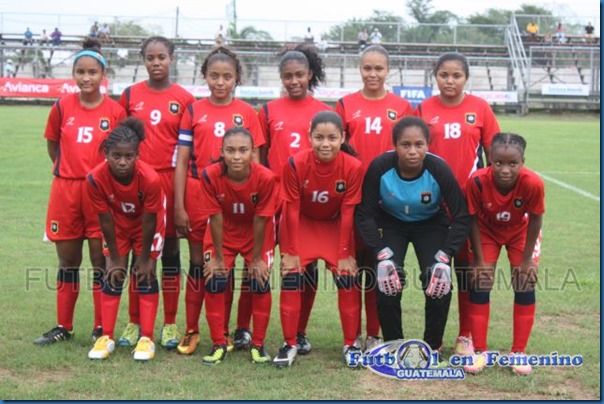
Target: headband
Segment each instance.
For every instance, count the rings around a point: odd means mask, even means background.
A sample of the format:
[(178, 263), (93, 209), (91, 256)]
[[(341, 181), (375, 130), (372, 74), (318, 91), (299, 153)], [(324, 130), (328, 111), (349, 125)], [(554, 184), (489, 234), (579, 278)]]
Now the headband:
[(107, 65), (105, 58), (99, 53), (94, 51), (88, 50), (83, 50), (76, 54), (76, 55), (74, 59), (74, 64), (76, 63), (78, 59), (84, 56), (89, 56), (97, 60), (103, 67), (104, 68), (106, 68), (106, 63)]

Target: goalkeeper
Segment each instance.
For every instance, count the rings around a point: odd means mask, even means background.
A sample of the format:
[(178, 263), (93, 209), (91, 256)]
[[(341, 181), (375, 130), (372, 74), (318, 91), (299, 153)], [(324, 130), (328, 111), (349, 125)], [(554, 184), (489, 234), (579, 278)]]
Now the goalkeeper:
[(451, 298), (451, 278), (450, 259), (465, 242), (468, 236), (470, 220), (462, 192), (451, 170), (444, 160), (428, 152), (429, 130), (425, 122), (417, 117), (405, 117), (394, 126), (392, 135), (394, 151), (384, 153), (373, 160), (364, 179), (361, 204), (357, 206), (355, 215), (356, 227), (367, 248), (375, 253), (377, 258), (378, 314), (385, 341), (403, 338), (401, 300), (405, 277), (403, 266), (409, 243), (413, 244), (421, 270), (420, 277), (425, 295), (425, 328), (423, 340), (434, 350), (441, 349)]

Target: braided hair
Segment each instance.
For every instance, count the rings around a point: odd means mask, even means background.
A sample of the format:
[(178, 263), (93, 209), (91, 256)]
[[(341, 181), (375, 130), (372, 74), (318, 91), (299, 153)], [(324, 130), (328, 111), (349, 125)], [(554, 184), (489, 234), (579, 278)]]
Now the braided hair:
[(143, 122), (139, 119), (134, 117), (128, 117), (120, 122), (116, 128), (112, 130), (107, 138), (102, 142), (101, 147), (102, 151), (107, 155), (115, 145), (119, 143), (133, 144), (138, 152), (140, 142), (145, 138)]

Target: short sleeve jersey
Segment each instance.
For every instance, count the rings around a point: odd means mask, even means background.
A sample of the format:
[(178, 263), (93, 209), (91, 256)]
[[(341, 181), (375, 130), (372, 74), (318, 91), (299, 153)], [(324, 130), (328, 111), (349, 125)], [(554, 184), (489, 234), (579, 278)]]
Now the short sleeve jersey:
[(256, 112), (252, 106), (236, 98), (229, 105), (216, 105), (211, 103), (209, 99), (202, 99), (190, 105), (185, 112), (180, 125), (178, 145), (192, 148), (190, 169), (189, 175), (197, 179), (202, 170), (220, 157), (221, 153), (222, 140), (227, 130), (233, 127), (243, 127), (249, 130), (252, 136), (255, 147), (261, 147), (265, 142)]
[(238, 184), (227, 178), (225, 163), (219, 162), (207, 167), (202, 171), (200, 181), (201, 181), (202, 197), (200, 201), (201, 212), (205, 217), (220, 213), (223, 215), (224, 237), (234, 243), (238, 240), (247, 240), (253, 236), (253, 216), (272, 217), (275, 213), (276, 208), (275, 181), (275, 176), (268, 168), (256, 163), (251, 163), (251, 175), (244, 183)]
[(342, 97), (337, 103), (335, 109), (342, 119), (348, 141), (358, 154), (358, 157), (361, 161), (364, 172), (373, 159), (384, 152), (393, 149), (392, 134), (392, 129), (396, 122), (405, 116), (409, 116), (413, 114), (412, 106), (408, 101), (390, 92), (384, 98), (377, 100), (365, 98), (360, 91)]
[(176, 164), (176, 148), (180, 123), (187, 106), (193, 103), (195, 99), (192, 94), (177, 84), (173, 84), (168, 88), (162, 91), (151, 89), (146, 81), (128, 87), (122, 94), (119, 102), (125, 109), (128, 115), (141, 119), (145, 125), (145, 139), (140, 144), (140, 158), (157, 170), (173, 169)]
[(502, 195), (496, 188), (493, 177), (493, 167), (477, 170), (468, 180), (466, 188), (468, 210), (471, 215), (478, 215), (480, 225), (489, 228), (523, 226), (528, 224), (526, 213), (540, 215), (545, 212), (544, 199), (544, 184), (542, 179), (534, 172), (524, 167), (520, 170), (517, 182), (513, 189), (507, 195)]
[(83, 107), (79, 100), (79, 94), (75, 93), (66, 96), (55, 102), (50, 111), (44, 135), (46, 139), (59, 143), (53, 169), (53, 174), (58, 177), (70, 179), (84, 179), (87, 173), (105, 158), (101, 150), (101, 145), (108, 135), (126, 115), (123, 107), (109, 97), (105, 96), (102, 102), (97, 106), (91, 109)]
[(259, 112), (259, 118), (268, 149), (268, 167), (280, 178), (283, 166), (287, 161), (289, 157), (300, 151), (310, 147), (309, 130), (312, 118), (320, 111), (331, 110), (331, 107), (309, 95), (301, 100), (296, 100), (286, 97), (271, 101), (263, 105)]
[(104, 162), (95, 167), (87, 176), (87, 183), (88, 191), (95, 213), (101, 213), (112, 212), (116, 222), (123, 226), (133, 222), (139, 223), (142, 219), (142, 213), (160, 213), (164, 208), (164, 198), (159, 176), (151, 166), (139, 159), (136, 163), (133, 179), (129, 185), (120, 184), (112, 175), (108, 163)]
[(482, 165), (481, 152), (481, 147), (490, 147), (494, 135), (501, 130), (494, 114), (486, 101), (467, 93), (461, 103), (455, 106), (448, 106), (443, 104), (438, 96), (434, 96), (422, 102), (415, 111), (416, 115), (422, 118), (428, 125), (430, 129), (430, 141), (429, 148), (430, 152), (443, 158), (450, 166), (459, 184), (463, 189), (469, 176)]
[(343, 152), (339, 152), (333, 161), (325, 163), (316, 158), (312, 150), (307, 149), (289, 158), (288, 163), (284, 168), (281, 188), (282, 198), (288, 201), (300, 200), (300, 213), (312, 219), (319, 220), (332, 220), (340, 214), (342, 205), (355, 205), (361, 202), (362, 172), (361, 163), (355, 158)]

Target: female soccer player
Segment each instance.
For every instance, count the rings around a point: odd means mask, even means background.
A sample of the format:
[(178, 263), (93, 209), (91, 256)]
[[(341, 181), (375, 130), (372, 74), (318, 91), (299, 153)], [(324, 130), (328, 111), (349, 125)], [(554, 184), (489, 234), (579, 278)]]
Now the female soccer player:
[(203, 357), (203, 363), (209, 365), (219, 364), (225, 358), (227, 351), (224, 329), (225, 315), (225, 292), (228, 287), (229, 274), (234, 268), (236, 255), (241, 254), (250, 279), (251, 305), (253, 324), (251, 358), (254, 363), (265, 363), (271, 360), (263, 345), (269, 321), (271, 306), (271, 297), (269, 279), (270, 269), (273, 263), (275, 239), (274, 232), (274, 218), (276, 203), (274, 174), (267, 168), (252, 161), (254, 146), (252, 135), (246, 128), (232, 127), (223, 136), (222, 160), (205, 168), (200, 177), (201, 187), (200, 212), (210, 220), (204, 239), (204, 266), (206, 311), (213, 347), (210, 353)]
[[(176, 151), (180, 121), (187, 107), (195, 101), (193, 95), (177, 84), (170, 82), (170, 66), (174, 59), (174, 44), (166, 38), (159, 36), (154, 36), (146, 39), (142, 44), (141, 53), (149, 76), (148, 80), (128, 87), (121, 95), (120, 102), (130, 116), (140, 118), (145, 124), (145, 141), (140, 144), (140, 159), (150, 165), (158, 172), (167, 201), (166, 238), (161, 258), (162, 266), (161, 286), (164, 311), (164, 325), (161, 331), (160, 344), (167, 348), (177, 348), (180, 338), (176, 324), (176, 318), (180, 288), (180, 274), (181, 270), (179, 242), (174, 225), (174, 168), (176, 164)], [(135, 346), (140, 334), (138, 301), (134, 279), (130, 281), (129, 295), (130, 321), (119, 340), (121, 346)]]
[[(476, 171), (467, 182), (467, 199), (469, 212), (473, 217), (471, 238), (474, 263), (471, 283), (469, 315), (472, 335), (476, 354), (472, 365), (463, 367), (467, 372), (476, 373), (482, 370), (486, 364), (487, 335), (490, 309), (490, 291), (493, 287), (495, 267), (502, 247), (505, 246), (511, 267), (514, 296), (512, 352), (524, 357), (527, 343), (533, 326), (535, 311), (535, 289), (541, 244), (541, 230), (544, 211), (544, 183), (538, 175), (524, 166), (525, 138), (511, 133), (497, 133), (493, 139), (490, 151), (491, 167)], [(531, 365), (520, 362), (511, 368), (515, 373), (524, 375), (532, 373)]]
[(90, 203), (84, 196), (86, 174), (104, 159), (98, 148), (112, 128), (126, 116), (124, 109), (116, 102), (101, 93), (101, 82), (105, 79), (106, 61), (100, 52), (100, 42), (88, 38), (83, 45), (83, 50), (75, 55), (72, 74), (81, 92), (68, 95), (55, 102), (49, 115), (44, 136), (47, 140), (48, 153), (53, 164), (54, 177), (51, 188), (47, 215), (45, 237), (55, 243), (59, 262), (57, 281), (57, 326), (35, 340), (35, 344), (42, 345), (71, 339), (73, 335), (73, 318), (80, 287), (79, 270), (82, 260), (83, 240), (88, 239), (89, 255), (94, 271), (93, 291), (95, 319), (92, 335), (93, 340), (102, 335), (101, 324), (101, 282), (105, 266), (101, 245), (101, 231), (97, 216), (92, 212)]
[[(188, 238), (191, 261), (185, 294), (186, 308), (186, 332), (179, 343), (178, 351), (183, 354), (190, 354), (195, 351), (199, 338), (199, 330), (198, 321), (203, 302), (203, 262), (202, 245), (207, 219), (200, 211), (201, 190), (199, 184), (199, 175), (207, 166), (220, 157), (223, 138), (227, 130), (233, 127), (247, 128), (252, 135), (256, 147), (262, 146), (264, 141), (257, 114), (252, 106), (233, 97), (234, 86), (241, 84), (242, 68), (240, 61), (233, 52), (221, 46), (211, 51), (206, 58), (201, 69), (211, 93), (210, 97), (197, 101), (189, 106), (185, 112), (180, 124), (175, 175), (175, 223), (177, 231)], [(250, 303), (249, 288), (243, 287), (240, 305), (241, 309), (249, 308)], [(225, 325), (227, 334), (233, 291), (233, 287), (229, 286), (227, 294), (227, 316)], [(254, 154), (257, 161), (257, 150)]]
[[(389, 71), (389, 55), (385, 48), (380, 45), (370, 45), (361, 52), (360, 72), (364, 86), (360, 91), (348, 95), (339, 100), (336, 105), (335, 110), (342, 118), (348, 141), (358, 154), (364, 173), (373, 159), (384, 152), (392, 149), (391, 135), (394, 124), (403, 117), (412, 115), (413, 111), (409, 102), (387, 90), (386, 83)], [(381, 343), (379, 322), (377, 315), (375, 283), (369, 271), (363, 271), (365, 275), (365, 297), (366, 331), (365, 349), (370, 349)], [(367, 251), (361, 242), (357, 242), (357, 262), (360, 268), (372, 268), (375, 264), (374, 259)], [(363, 333), (359, 327), (359, 336)], [(357, 345), (362, 345), (358, 340)]]
[(425, 122), (415, 117), (404, 117), (393, 127), (392, 138), (395, 151), (382, 154), (372, 162), (365, 176), (361, 203), (356, 210), (356, 220), (357, 230), (367, 246), (377, 259), (378, 309), (379, 319), (385, 340), (403, 339), (401, 311), (402, 287), (405, 283), (404, 261), (409, 243), (412, 243), (418, 259), (422, 286), (425, 291), (425, 328), (423, 340), (427, 342), (434, 351), (440, 350), (445, 329), (451, 297), (451, 284), (449, 260), (463, 244), (468, 236), (470, 220), (462, 192), (451, 170), (444, 161), (428, 152), (429, 130)]
[[(283, 87), (286, 93), (283, 97), (269, 102), (263, 105), (259, 112), (259, 118), (267, 144), (260, 149), (261, 160), (274, 172), (279, 182), (283, 167), (291, 155), (310, 147), (308, 134), (311, 120), (318, 112), (332, 109), (328, 105), (314, 98), (311, 93), (320, 83), (325, 81), (324, 65), (315, 47), (304, 44), (300, 44), (293, 49), (285, 51), (281, 56), (279, 64), (279, 71)], [(312, 348), (310, 341), (306, 334), (306, 329), (315, 298), (317, 285), (317, 272), (316, 263), (311, 263), (304, 272), (304, 285), (302, 295), (303, 302), (296, 336), (298, 354), (308, 354)], [(241, 337), (248, 331), (244, 329), (236, 329), (234, 343), (236, 347), (241, 343)], [(277, 214), (281, 212), (281, 206), (277, 207)]]
[(361, 350), (355, 345), (360, 315), (360, 295), (357, 289), (357, 269), (354, 257), (353, 219), (355, 205), (359, 203), (362, 178), (361, 162), (348, 153), (353, 152), (345, 141), (342, 122), (339, 116), (331, 111), (321, 111), (313, 118), (310, 128), (311, 149), (304, 150), (289, 158), (288, 164), (283, 167), (281, 194), (284, 200), (280, 229), (280, 235), (282, 287), (280, 301), (281, 324), (285, 341), (273, 363), (279, 367), (290, 366), (297, 356), (296, 335), (301, 310), (303, 278), (305, 266), (319, 259), (325, 259), (327, 269), (332, 271), (338, 290), (339, 311), (344, 337), (344, 356)]
[(160, 177), (151, 166), (139, 159), (139, 143), (145, 138), (143, 122), (135, 118), (128, 118), (112, 131), (102, 145), (106, 161), (101, 163), (87, 175), (87, 194), (91, 201), (94, 211), (98, 216), (103, 236), (107, 266), (105, 281), (102, 290), (102, 312), (103, 336), (98, 339), (88, 354), (89, 359), (105, 359), (114, 351), (115, 345), (113, 337), (128, 260), (128, 254), (132, 251), (134, 255), (133, 272), (140, 313), (141, 336), (134, 351), (134, 360), (152, 360), (155, 355), (155, 346), (153, 340), (153, 333), (159, 300), (159, 289), (156, 273), (156, 262), (162, 251), (165, 231), (165, 196), (162, 189)]
[[(466, 57), (458, 53), (444, 53), (438, 60), (433, 71), (440, 93), (422, 102), (415, 111), (430, 127), (430, 152), (442, 157), (450, 166), (463, 191), (468, 177), (479, 168), (483, 166), (482, 153), (483, 148), (488, 159), (490, 146), (494, 135), (500, 130), (496, 117), (485, 100), (463, 92), (465, 84), (469, 78), (469, 67)], [(455, 352), (460, 355), (467, 355), (473, 352), (468, 317), (469, 291), (467, 283), (467, 274), (469, 265), (468, 242), (454, 258), (458, 287), (459, 331), (455, 346)]]

